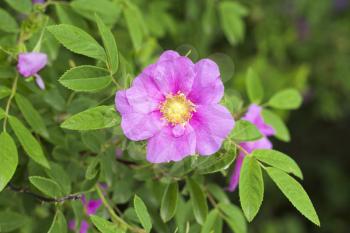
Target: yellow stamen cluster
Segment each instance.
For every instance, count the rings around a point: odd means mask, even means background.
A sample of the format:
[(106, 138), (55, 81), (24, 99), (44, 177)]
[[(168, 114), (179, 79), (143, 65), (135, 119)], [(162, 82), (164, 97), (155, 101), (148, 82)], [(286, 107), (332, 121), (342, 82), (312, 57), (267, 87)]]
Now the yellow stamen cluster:
[(165, 119), (170, 123), (174, 125), (179, 124), (184, 124), (190, 120), (192, 116), (192, 114), (195, 110), (195, 105), (189, 100), (186, 97), (183, 93), (180, 92), (175, 95), (171, 94), (167, 96), (165, 101), (160, 105), (160, 111), (163, 115), (164, 119)]

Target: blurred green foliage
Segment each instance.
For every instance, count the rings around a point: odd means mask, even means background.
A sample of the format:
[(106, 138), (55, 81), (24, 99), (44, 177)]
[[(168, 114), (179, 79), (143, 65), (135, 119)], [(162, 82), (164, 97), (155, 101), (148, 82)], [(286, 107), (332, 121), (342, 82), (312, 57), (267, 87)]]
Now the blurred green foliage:
[[(280, 194), (271, 182), (267, 182), (264, 206), (254, 223), (249, 226), (249, 232), (274, 233), (332, 232), (341, 233), (348, 231), (349, 187), (343, 166), (337, 159), (349, 162), (349, 158), (343, 158), (343, 149), (331, 150), (335, 145), (328, 139), (336, 134), (349, 138), (347, 129), (350, 110), (350, 65), (350, 0), (253, 0), (249, 1), (187, 0), (166, 1), (162, 0), (76, 0), (72, 1), (50, 1), (45, 5), (18, 5), (0, 1), (0, 103), (3, 107), (10, 91), (15, 65), (8, 55), (27, 49), (31, 51), (35, 46), (45, 26), (59, 23), (72, 24), (86, 31), (95, 38), (99, 38), (94, 13), (100, 16), (103, 22), (111, 28), (120, 52), (117, 76), (120, 87), (127, 88), (142, 68), (154, 61), (162, 50), (174, 49), (196, 61), (204, 57), (209, 57), (218, 63), (233, 112), (240, 113), (250, 96), (244, 94), (247, 68), (252, 67), (260, 75), (264, 90), (264, 103), (278, 90), (294, 87), (303, 93), (304, 107), (301, 112), (291, 116), (292, 144), (288, 146), (276, 142), (277, 148), (285, 148), (293, 154), (300, 154), (296, 160), (301, 163), (307, 178), (305, 187), (311, 186), (310, 196), (317, 196), (315, 205), (319, 211), (323, 226), (317, 230), (302, 218), (291, 213), (285, 214), (289, 204)], [(25, 177), (45, 176), (55, 180), (55, 176), (65, 176), (68, 181), (56, 184), (68, 192), (89, 191), (96, 184), (98, 175), (113, 189), (111, 200), (125, 209), (122, 217), (138, 225), (138, 211), (126, 204), (133, 199), (135, 190), (148, 205), (151, 215), (158, 216), (153, 219), (157, 232), (170, 232), (156, 211), (159, 207), (169, 176), (162, 177), (163, 167), (158, 167), (155, 171), (163, 180), (163, 184), (152, 182), (149, 178), (153, 176), (145, 165), (133, 173), (126, 164), (108, 162), (115, 158), (115, 151), (108, 146), (117, 144), (134, 161), (142, 160), (139, 155), (144, 149), (144, 145), (126, 142), (119, 127), (112, 131), (97, 131), (82, 133), (63, 131), (58, 125), (70, 116), (92, 107), (104, 104), (113, 104), (115, 89), (109, 86), (102, 92), (86, 95), (69, 91), (58, 82), (58, 78), (68, 69), (80, 65), (93, 65), (102, 66), (101, 62), (75, 54), (61, 47), (52, 35), (45, 29), (41, 49), (48, 54), (50, 63), (42, 73), (48, 88), (45, 92), (39, 91), (32, 82), (19, 82), (18, 91), (27, 97), (43, 119), (45, 126), (39, 125), (37, 131), (45, 144), (44, 151), (62, 166), (50, 163), (52, 171), (44, 170), (26, 157), (21, 157), (18, 171), (14, 178), (15, 184), (20, 186), (30, 181), (23, 182)], [(50, 227), (54, 214), (54, 208), (48, 204), (38, 205), (31, 197), (6, 191), (0, 194), (0, 222), (6, 218), (15, 222), (22, 232), (46, 232)], [(177, 208), (182, 210), (174, 215), (180, 232), (186, 232), (186, 217), (192, 221), (198, 216), (192, 216), (190, 203), (180, 197)], [(65, 218), (81, 220), (83, 211), (81, 203), (72, 202), (72, 211)], [(224, 188), (226, 184), (220, 175), (214, 175), (209, 190), (216, 190), (214, 183), (218, 183)], [(182, 163), (178, 170), (172, 166), (171, 176), (186, 173), (186, 166)], [(319, 127), (328, 129), (329, 122), (338, 122), (339, 129), (322, 131)], [(13, 209), (30, 214), (32, 219), (13, 213)], [(13, 115), (20, 115), (21, 107), (19, 103), (13, 109)], [(26, 41), (26, 47), (15, 47), (19, 40)], [(234, 193), (228, 197), (238, 204), (238, 195)], [(280, 115), (286, 119), (290, 117), (288, 112), (280, 111)], [(72, 188), (69, 180), (78, 182)], [(325, 142), (326, 150), (318, 149)], [(336, 160), (330, 160), (334, 152)], [(318, 153), (328, 156), (319, 158)], [(167, 219), (168, 212), (161, 216)], [(175, 230), (174, 223), (169, 229)], [(284, 133), (281, 137), (289, 139)], [(20, 169), (28, 165), (28, 169)], [(189, 232), (197, 232), (195, 228)], [(210, 212), (214, 219), (216, 215)]]

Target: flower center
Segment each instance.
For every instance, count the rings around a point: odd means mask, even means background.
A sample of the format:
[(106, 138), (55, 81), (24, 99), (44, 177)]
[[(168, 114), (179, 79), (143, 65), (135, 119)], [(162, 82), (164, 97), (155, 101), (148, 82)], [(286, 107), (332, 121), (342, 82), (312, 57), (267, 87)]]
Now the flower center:
[(164, 118), (170, 123), (174, 125), (179, 124), (184, 124), (190, 120), (192, 116), (192, 112), (196, 111), (195, 110), (195, 105), (189, 100), (186, 97), (183, 93), (179, 92), (175, 95), (171, 94), (167, 96), (165, 101), (161, 104), (160, 108), (160, 112), (162, 113)]

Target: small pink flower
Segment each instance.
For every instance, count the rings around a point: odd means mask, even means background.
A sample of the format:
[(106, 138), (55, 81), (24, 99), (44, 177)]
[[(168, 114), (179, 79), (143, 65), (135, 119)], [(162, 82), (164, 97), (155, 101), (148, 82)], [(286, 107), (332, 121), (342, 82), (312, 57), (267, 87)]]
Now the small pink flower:
[(17, 69), (20, 74), (26, 78), (30, 77), (31, 76), (35, 76), (37, 85), (42, 89), (46, 89), (43, 81), (41, 77), (38, 73), (39, 71), (45, 67), (48, 61), (47, 55), (44, 53), (35, 52), (31, 52), (29, 53), (23, 53), (19, 54), (18, 59)]
[(45, 0), (32, 0), (32, 3), (35, 4), (41, 4), (45, 3)]
[(81, 224), (80, 225), (79, 233), (87, 233), (89, 228), (89, 225), (87, 221), (86, 220), (82, 220)]
[(74, 220), (70, 220), (68, 223), (68, 229), (72, 231), (74, 231), (76, 227), (76, 221)]
[(122, 157), (123, 153), (123, 150), (120, 148), (116, 148), (115, 150), (115, 154), (117, 159)]
[[(272, 149), (272, 144), (267, 137), (274, 135), (275, 132), (273, 128), (265, 123), (263, 118), (261, 114), (262, 109), (259, 105), (252, 104), (245, 115), (242, 119), (250, 122), (254, 124), (259, 130), (262, 135), (263, 133), (263, 138), (255, 141), (247, 142), (243, 142), (239, 145), (249, 153), (250, 153), (256, 149)], [(237, 188), (239, 180), (240, 172), (243, 161), (245, 155), (243, 152), (239, 152), (238, 156), (237, 156), (234, 169), (232, 173), (228, 190), (233, 192)]]
[(158, 163), (181, 160), (187, 156), (197, 153), (201, 155), (211, 155), (219, 150), (224, 139), (228, 136), (234, 125), (234, 121), (230, 112), (219, 103), (224, 93), (224, 87), (221, 80), (218, 66), (211, 59), (203, 59), (194, 64), (186, 56), (180, 56), (176, 51), (166, 51), (160, 57), (157, 62), (146, 67), (139, 76), (135, 78), (131, 88), (116, 92), (116, 107), (122, 117), (121, 127), (128, 138), (135, 141), (148, 140), (147, 149), (147, 160), (153, 163)]
[(85, 211), (88, 216), (92, 215), (96, 213), (98, 208), (102, 205), (102, 200), (100, 199), (95, 199), (97, 200), (92, 199), (88, 201), (87, 202), (86, 198), (84, 194), (82, 197), (82, 202), (84, 206)]

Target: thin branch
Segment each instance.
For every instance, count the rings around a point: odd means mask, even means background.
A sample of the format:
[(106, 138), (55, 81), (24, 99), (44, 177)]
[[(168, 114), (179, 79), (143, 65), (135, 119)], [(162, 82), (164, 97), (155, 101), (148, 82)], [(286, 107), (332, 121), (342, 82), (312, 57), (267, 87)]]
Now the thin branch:
[(119, 225), (128, 228), (131, 232), (138, 233), (145, 233), (146, 231), (140, 228), (132, 226), (125, 222), (122, 218), (117, 215), (105, 197), (99, 185), (96, 185), (96, 190), (99, 197), (102, 201), (103, 204), (108, 211), (113, 221), (114, 222)]
[(40, 195), (32, 192), (27, 189), (23, 188), (15, 187), (13, 184), (9, 183), (8, 186), (9, 189), (15, 192), (19, 193), (23, 193), (33, 197), (42, 202), (55, 203), (61, 203), (67, 201), (76, 200), (80, 200), (82, 196), (82, 194), (69, 194), (69, 195), (57, 198), (51, 198), (43, 196)]
[(3, 131), (6, 132), (7, 119), (8, 119), (11, 103), (12, 100), (16, 93), (17, 87), (18, 78), (18, 74), (16, 71), (16, 74), (12, 87), (10, 96), (7, 102), (5, 112), (5, 116), (3, 122)]
[(240, 145), (236, 143), (233, 141), (231, 141), (235, 146), (247, 156), (251, 154)]

